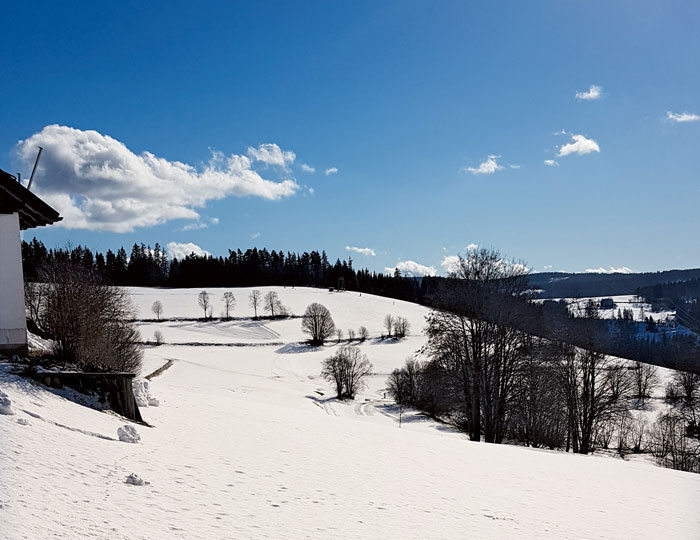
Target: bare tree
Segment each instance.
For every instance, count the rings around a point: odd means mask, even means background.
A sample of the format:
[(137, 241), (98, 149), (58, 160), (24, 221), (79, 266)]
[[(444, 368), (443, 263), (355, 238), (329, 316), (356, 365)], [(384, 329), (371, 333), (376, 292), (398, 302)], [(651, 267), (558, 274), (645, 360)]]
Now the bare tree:
[(685, 418), (672, 410), (664, 415), (656, 422), (652, 432), (651, 443), (652, 451), (658, 463), (662, 466), (688, 472), (700, 472), (700, 443), (697, 439), (693, 439), (687, 435)]
[(410, 326), (409, 322), (406, 318), (401, 316), (398, 316), (394, 319), (393, 324), (394, 332), (394, 336), (399, 339), (405, 337), (408, 333)]
[(336, 331), (337, 342), (339, 343), (342, 341), (343, 337), (343, 331), (341, 328), (337, 328)]
[(311, 336), (311, 343), (314, 345), (323, 345), (324, 341), (330, 338), (335, 333), (335, 325), (328, 309), (324, 306), (318, 303), (311, 303), (306, 309), (302, 318), (302, 331)]
[(281, 303), (277, 294), (275, 291), (269, 291), (264, 298), (264, 309), (269, 313), (272, 318), (274, 318), (276, 313), (279, 314), (279, 306), (281, 306)]
[(367, 358), (358, 347), (347, 345), (342, 347), (332, 356), (323, 362), (321, 375), (332, 384), (335, 386), (337, 399), (354, 399), (355, 395), (366, 385), (366, 378), (372, 374), (372, 365)]
[(26, 281), (24, 285), (25, 299), (25, 304), (28, 314), (29, 319), (41, 330), (43, 327), (42, 318), (45, 305), (45, 286), (41, 283), (34, 283)]
[(569, 347), (559, 364), (559, 382), (565, 399), (568, 419), (567, 451), (570, 445), (574, 452), (586, 454), (594, 450), (603, 440), (611, 422), (615, 422), (618, 416), (626, 410), (624, 401), (633, 393), (631, 381), (624, 366), (617, 360), (597, 352)]
[(161, 314), (162, 316), (163, 310), (163, 306), (161, 302), (157, 300), (155, 301), (154, 301), (151, 308), (152, 312), (156, 315), (158, 322), (160, 319)]
[(140, 373), (143, 353), (140, 343), (141, 337), (136, 327), (131, 321), (134, 317), (134, 307), (126, 290), (106, 285), (98, 275), (69, 260), (55, 262), (41, 273), (45, 284), (46, 301), (43, 318), (47, 332), (56, 343), (54, 350), (59, 357), (85, 371), (95, 370), (100, 371)]
[(258, 308), (262, 301), (262, 296), (259, 290), (256, 289), (251, 292), (249, 296), (249, 306), (254, 309), (254, 315), (256, 319), (258, 316)]
[(653, 389), (659, 385), (660, 381), (657, 367), (653, 365), (640, 362), (636, 362), (634, 369), (633, 376), (636, 398), (642, 403), (651, 396)]
[(394, 327), (394, 318), (391, 314), (387, 314), (384, 319), (383, 321), (384, 327), (387, 333), (387, 337), (391, 339), (392, 333), (392, 331)]
[(199, 307), (203, 309), (204, 314), (204, 318), (207, 319), (209, 314), (209, 310), (211, 305), (210, 302), (210, 297), (206, 290), (202, 290), (198, 295), (198, 303)]
[(155, 345), (158, 346), (162, 345), (164, 342), (164, 336), (162, 332), (160, 330), (156, 330), (154, 333), (154, 337)]
[(523, 334), (508, 324), (497, 324), (510, 318), (513, 310), (513, 299), (518, 298), (528, 287), (526, 267), (520, 263), (505, 261), (497, 250), (480, 249), (469, 251), (464, 257), (460, 257), (450, 280), (439, 286), (435, 294), (435, 305), (443, 309), (434, 309), (429, 313), (426, 332), (429, 338), (426, 350), (435, 361), (442, 364), (443, 370), (455, 377), (455, 386), (461, 389), (462, 407), (467, 431), (471, 440), (480, 441), (482, 428), (486, 442), (502, 442), (505, 435), (508, 405), (512, 399), (520, 361), (519, 352)]
[(366, 341), (369, 335), (367, 328), (364, 326), (360, 326), (359, 331), (358, 329), (359, 336), (359, 340), (362, 342)]
[(235, 306), (236, 301), (234, 296), (232, 292), (228, 291), (224, 293), (223, 298), (225, 312), (225, 316), (228, 320), (230, 318), (230, 314), (233, 310)]
[(348, 329), (348, 338), (351, 342), (352, 341), (356, 339), (356, 333), (354, 329)]

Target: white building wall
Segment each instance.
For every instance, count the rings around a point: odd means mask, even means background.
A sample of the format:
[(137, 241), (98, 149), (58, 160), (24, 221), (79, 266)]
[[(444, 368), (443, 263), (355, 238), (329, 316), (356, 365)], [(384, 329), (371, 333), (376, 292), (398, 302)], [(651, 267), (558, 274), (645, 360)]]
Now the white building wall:
[(24, 295), (19, 218), (17, 213), (11, 214), (0, 214), (0, 353), (7, 354), (26, 354), (27, 346), (27, 337)]

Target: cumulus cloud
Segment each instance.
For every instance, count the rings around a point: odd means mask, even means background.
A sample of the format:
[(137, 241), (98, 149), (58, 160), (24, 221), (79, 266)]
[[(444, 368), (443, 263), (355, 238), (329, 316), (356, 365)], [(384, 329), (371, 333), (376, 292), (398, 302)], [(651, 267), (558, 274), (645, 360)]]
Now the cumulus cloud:
[(289, 164), (293, 163), (296, 158), (295, 152), (289, 151), (284, 151), (276, 144), (272, 143), (260, 144), (257, 148), (251, 147), (247, 148), (247, 153), (250, 157), (252, 161), (265, 163), (267, 165), (277, 166), (286, 170), (287, 170)]
[(695, 122), (700, 120), (700, 116), (696, 114), (687, 112), (679, 113), (674, 113), (670, 111), (667, 111), (667, 120), (677, 123), (684, 123)]
[(312, 174), (316, 172), (315, 168), (304, 163), (302, 163), (301, 166), (301, 170), (304, 172)]
[(591, 85), (588, 91), (582, 92), (576, 92), (575, 97), (580, 100), (596, 100), (600, 98), (602, 94), (602, 87), (595, 85)]
[(572, 134), (571, 137), (573, 142), (568, 143), (560, 147), (558, 155), (560, 158), (571, 154), (585, 155), (594, 152), (601, 152), (598, 143), (594, 140), (579, 134)]
[(459, 256), (455, 255), (447, 255), (442, 259), (441, 265), (445, 272), (449, 274), (457, 271), (459, 267)]
[(559, 166), (559, 164), (556, 160), (550, 159), (546, 159), (545, 161), (544, 159), (544, 164), (548, 166), (553, 167)]
[(210, 221), (212, 225), (218, 225), (220, 220), (216, 217), (215, 217), (210, 220)]
[(376, 255), (374, 250), (370, 248), (363, 248), (351, 246), (347, 246), (345, 247), (346, 251), (355, 252), (359, 254), (361, 254), (367, 257)]
[(256, 239), (260, 237), (261, 235), (261, 233), (259, 232), (255, 232), (250, 235), (251, 239)]
[(476, 167), (471, 167), (463, 168), (462, 171), (470, 173), (474, 175), (491, 174), (496, 172), (505, 168), (497, 163), (497, 159), (501, 157), (500, 155), (489, 155), (486, 160), (482, 162)]
[(597, 268), (590, 268), (586, 269), (586, 273), (610, 274), (615, 273), (628, 274), (633, 273), (633, 270), (628, 267), (624, 266), (618, 268), (611, 266), (607, 269), (601, 266)]
[(473, 251), (479, 248), (478, 244), (472, 243), (471, 243), (466, 246), (466, 251)]
[(426, 266), (413, 261), (407, 260), (409, 261), (401, 261), (394, 267), (385, 267), (385, 274), (393, 274), (397, 268), (402, 276), (409, 277), (434, 276), (437, 273), (435, 268), (431, 266)]
[[(253, 162), (249, 156), (213, 152), (210, 162), (197, 169), (187, 164), (158, 157), (149, 152), (135, 154), (120, 141), (92, 130), (85, 131), (65, 126), (49, 125), (25, 140), (19, 141), (15, 148), (18, 157), (29, 167), (33, 164), (37, 146), (42, 146), (44, 150), (35, 181), (35, 191), (61, 213), (64, 219), (59, 225), (73, 229), (103, 230), (120, 233), (133, 231), (136, 227), (148, 227), (177, 219), (200, 220), (197, 208), (204, 207), (208, 201), (234, 196), (240, 197), (253, 196), (271, 200), (277, 200), (294, 195), (300, 188), (293, 179), (274, 181), (263, 178), (253, 167)], [(271, 145), (263, 145), (256, 150), (258, 156), (267, 159), (276, 152)], [(291, 158), (290, 153), (280, 151), (282, 163)]]
[(325, 175), (327, 176), (338, 173), (338, 168), (334, 167), (332, 167), (325, 170)]
[(194, 243), (184, 243), (170, 242), (166, 245), (166, 249), (171, 258), (183, 259), (190, 254), (194, 254), (198, 256), (208, 256), (211, 254)]

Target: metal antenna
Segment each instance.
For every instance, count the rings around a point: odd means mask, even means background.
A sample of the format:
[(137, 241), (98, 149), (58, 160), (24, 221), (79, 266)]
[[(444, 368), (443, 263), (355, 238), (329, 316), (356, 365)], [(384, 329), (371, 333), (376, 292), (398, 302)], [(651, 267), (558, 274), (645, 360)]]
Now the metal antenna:
[(36, 169), (41, 155), (43, 148), (39, 146), (39, 151), (36, 158), (34, 166), (32, 171), (27, 189), (30, 190), (31, 188)]

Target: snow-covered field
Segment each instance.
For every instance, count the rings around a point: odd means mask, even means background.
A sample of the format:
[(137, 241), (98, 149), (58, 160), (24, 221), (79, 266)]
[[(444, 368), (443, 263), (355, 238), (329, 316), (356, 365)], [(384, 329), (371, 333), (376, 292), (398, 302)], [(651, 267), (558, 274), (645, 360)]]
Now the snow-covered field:
[[(274, 288), (283, 303), (299, 316), (309, 302), (319, 301), (329, 308), (337, 325), (344, 330), (366, 326), (372, 337), (361, 346), (378, 372), (355, 402), (338, 403), (319, 374), (321, 361), (337, 350), (334, 342), (316, 350), (301, 344), (300, 318), (277, 321), (173, 321), (140, 324), (145, 340), (160, 329), (167, 345), (146, 348), (144, 375), (172, 360), (172, 367), (150, 382), (150, 390), (161, 406), (142, 408), (142, 415), (153, 427), (135, 426), (141, 441), (134, 444), (119, 441), (118, 429), (129, 423), (114, 415), (82, 407), (53, 392), (9, 374), (0, 363), (0, 386), (14, 415), (0, 415), (0, 538), (115, 538), (144, 539), (167, 538), (384, 538), (388, 539), (465, 538), (700, 538), (700, 476), (664, 469), (645, 462), (468, 442), (461, 434), (410, 413), (399, 430), (396, 410), (382, 392), (387, 374), (423, 345), (424, 307), (358, 293), (332, 293), (319, 289)], [(165, 317), (200, 317), (196, 290), (136, 289), (132, 290), (142, 318), (152, 318), (150, 307), (155, 299), (163, 303)], [(408, 317), (412, 335), (399, 342), (378, 339), (386, 313)], [(247, 305), (248, 289), (232, 289), (239, 303), (232, 315), (246, 318), (253, 313)], [(217, 316), (224, 289), (209, 289)]]

